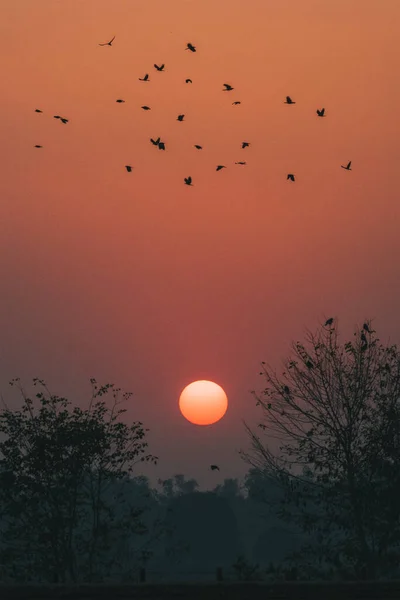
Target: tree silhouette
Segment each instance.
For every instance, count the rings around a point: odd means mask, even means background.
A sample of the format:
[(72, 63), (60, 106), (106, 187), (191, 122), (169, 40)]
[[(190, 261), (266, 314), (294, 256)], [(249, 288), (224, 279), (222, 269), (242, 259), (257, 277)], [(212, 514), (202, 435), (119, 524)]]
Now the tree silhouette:
[(279, 453), (275, 455), (264, 441), (245, 423), (253, 448), (249, 453), (241, 452), (243, 458), (266, 479), (279, 483), (284, 497), (272, 503), (280, 517), (301, 527), (310, 537), (311, 543), (295, 557), (318, 556), (321, 568), (334, 565), (338, 572), (349, 573), (358, 578), (374, 578), (392, 571), (399, 557), (400, 527), (400, 469), (400, 355), (396, 345), (384, 347), (372, 332), (355, 330), (353, 340), (340, 345), (336, 327), (320, 328), (315, 335), (308, 332), (306, 344), (293, 343), (294, 356), (287, 360), (281, 377), (263, 363), (262, 372), (268, 386), (260, 393), (252, 392), (264, 417), (258, 427), (265, 433), (268, 440), (275, 437), (280, 440)]
[[(24, 401), (21, 411), (12, 411), (6, 406), (0, 415), (0, 433), (6, 434), (6, 440), (0, 443), (0, 504), (6, 525), (0, 557), (3, 564), (17, 579), (24, 571), (48, 581), (64, 581), (93, 580), (102, 569), (102, 559), (110, 550), (111, 532), (117, 530), (120, 537), (145, 534), (146, 530), (142, 517), (146, 509), (144, 505), (126, 504), (126, 511), (117, 520), (115, 507), (121, 508), (118, 490), (112, 495), (114, 485), (127, 479), (137, 463), (145, 461), (156, 462), (157, 458), (147, 453), (146, 432), (141, 422), (134, 422), (129, 426), (116, 420), (127, 410), (117, 410), (120, 390), (110, 383), (99, 387), (95, 379), (91, 379), (92, 393), (89, 408), (85, 411), (76, 406), (72, 412), (66, 408), (70, 403), (67, 399), (51, 394), (44, 381), (35, 378), (32, 382), (42, 390), (35, 394), (41, 405), (38, 414), (34, 414), (33, 400), (27, 396), (17, 378), (9, 383), (18, 386)], [(111, 391), (114, 402), (110, 410), (100, 398)], [(123, 400), (127, 400), (132, 395), (124, 393)], [(15, 566), (20, 564), (19, 575)]]

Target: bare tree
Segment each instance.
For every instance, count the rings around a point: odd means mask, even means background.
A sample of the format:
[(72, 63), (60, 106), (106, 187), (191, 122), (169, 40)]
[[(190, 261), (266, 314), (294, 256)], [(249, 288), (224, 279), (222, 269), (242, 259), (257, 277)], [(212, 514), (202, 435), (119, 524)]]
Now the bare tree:
[[(264, 417), (258, 426), (263, 432), (263, 439), (245, 423), (251, 442), (251, 452), (241, 452), (243, 459), (268, 479), (280, 483), (284, 497), (279, 502), (278, 514), (286, 520), (298, 524), (314, 541), (305, 549), (312, 556), (318, 556), (322, 567), (334, 565), (338, 571), (362, 578), (373, 578), (392, 571), (399, 559), (398, 546), (400, 539), (400, 393), (400, 353), (395, 345), (383, 347), (368, 322), (354, 332), (354, 340), (341, 345), (336, 327), (331, 319), (314, 334), (307, 332), (306, 344), (292, 343), (293, 356), (284, 363), (284, 370), (281, 377), (263, 362), (261, 374), (268, 384), (261, 393), (252, 392)], [(267, 442), (273, 438), (280, 440), (279, 453), (271, 452)]]

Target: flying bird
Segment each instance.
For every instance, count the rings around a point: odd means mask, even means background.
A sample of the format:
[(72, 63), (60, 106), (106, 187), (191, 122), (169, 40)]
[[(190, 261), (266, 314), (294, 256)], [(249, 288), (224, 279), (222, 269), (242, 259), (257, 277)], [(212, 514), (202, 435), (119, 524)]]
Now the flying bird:
[(235, 164), (240, 165), (246, 165), (246, 162), (244, 161), (237, 161), (239, 162), (235, 162)]
[(191, 43), (187, 43), (187, 48), (186, 46), (185, 50), (190, 50), (192, 52), (196, 52), (196, 47), (194, 47)]
[(61, 116), (57, 115), (55, 115), (54, 118), (56, 119), (60, 119), (64, 124), (68, 122), (68, 119), (62, 118)]
[(240, 105), (241, 103), (241, 101), (235, 101), (231, 104), (234, 105)]
[(132, 167), (130, 165), (126, 165), (125, 167), (127, 171), (127, 172), (131, 172), (132, 171)]
[(216, 171), (220, 171), (221, 169), (226, 168), (226, 167), (222, 165), (218, 165), (216, 168)]
[(232, 91), (234, 89), (231, 85), (224, 83), (223, 85), (225, 88), (226, 89), (222, 91)]
[(288, 96), (286, 96), (286, 101), (283, 103), (290, 104), (294, 104), (297, 102), (295, 102)]
[(347, 170), (351, 170), (351, 162), (353, 161), (349, 161), (347, 165), (347, 166), (340, 165), (342, 166), (340, 167)]
[(319, 117), (323, 117), (325, 116), (324, 112), (325, 114), (325, 108), (323, 108), (320, 110), (316, 109), (318, 110), (316, 112)]
[(187, 83), (192, 83), (192, 80), (189, 78), (185, 80), (185, 83), (189, 84)]
[(202, 146), (195, 144), (197, 145), (194, 145), (195, 148), (199, 150), (202, 149)]
[(177, 120), (182, 122), (184, 119), (185, 114), (184, 116), (184, 114), (180, 114), (179, 116), (178, 114)]
[(150, 138), (151, 143), (156, 146), (158, 146), (160, 142), (160, 137), (158, 137), (157, 140), (152, 140), (154, 139)]
[(147, 106), (141, 106), (142, 109), (146, 111), (149, 110), (151, 110), (151, 108)]
[(210, 465), (210, 469), (213, 471), (217, 470), (220, 471), (219, 467), (216, 465)]
[(163, 142), (159, 142), (158, 146), (159, 150), (165, 150), (165, 143)]
[(156, 64), (154, 64), (154, 67), (159, 71), (163, 71), (165, 66), (163, 63), (161, 66), (159, 66)]
[(35, 109), (35, 112), (38, 113), (42, 113), (43, 111), (39, 109)]
[(122, 99), (117, 99), (116, 102), (119, 103), (123, 103), (126, 102)]
[(140, 81), (149, 81), (149, 74), (144, 74), (146, 75), (142, 78), (139, 78)]
[(112, 46), (112, 42), (114, 41), (115, 37), (115, 35), (109, 42), (100, 44), (98, 45), (103, 46), (109, 45), (107, 46)]
[(249, 147), (250, 143), (246, 142), (242, 142), (242, 149), (247, 148), (245, 147)]
[(325, 327), (329, 326), (333, 324), (334, 318), (330, 318), (328, 319), (327, 319), (324, 325)]
[(38, 148), (42, 148), (42, 146), (40, 145), (36, 145), (33, 147)]
[(294, 182), (295, 181), (295, 177), (294, 174), (288, 174), (287, 176), (287, 180), (290, 180)]
[(189, 177), (185, 178), (184, 179), (184, 183), (189, 186), (193, 185), (192, 184), (192, 179), (190, 175)]

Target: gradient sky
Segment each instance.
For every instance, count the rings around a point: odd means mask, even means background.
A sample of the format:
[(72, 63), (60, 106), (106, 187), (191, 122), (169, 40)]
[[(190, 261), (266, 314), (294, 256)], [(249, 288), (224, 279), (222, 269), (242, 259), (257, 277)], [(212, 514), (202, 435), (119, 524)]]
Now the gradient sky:
[[(398, 172), (400, 83), (399, 0), (108, 0), (0, 0), (0, 69), (2, 76), (1, 108), (0, 245), (0, 390), (10, 406), (21, 406), (21, 398), (7, 383), (18, 376), (29, 391), (32, 377), (45, 378), (51, 390), (86, 408), (90, 394), (90, 376), (133, 392), (125, 418), (142, 420), (150, 429), (150, 450), (160, 457), (159, 467), (148, 470), (152, 480), (179, 472), (196, 478), (203, 487), (218, 483), (225, 477), (243, 476), (247, 468), (236, 452), (249, 444), (241, 419), (255, 425), (258, 413), (249, 390), (265, 387), (258, 373), (261, 359), (279, 368), (292, 340), (303, 340), (306, 328), (313, 330), (328, 316), (338, 316), (343, 337), (350, 336), (355, 326), (370, 317), (382, 341), (399, 342), (400, 257)], [(223, 386), (230, 400), (226, 418), (211, 427), (192, 426), (178, 412), (180, 390), (195, 379), (210, 379)], [(161, 152), (149, 143), (150, 136), (164, 139), (168, 150)], [(197, 46), (196, 54), (184, 51), (187, 41)], [(221, 465), (220, 473), (207, 471), (211, 462)], [(116, 35), (112, 48), (97, 45)], [(153, 69), (154, 62), (167, 65), (163, 74)], [(293, 107), (282, 103), (288, 94), (297, 102)], [(70, 119), (66, 126), (52, 117), (56, 114)], [(317, 118), (315, 110), (326, 108), (326, 119)], [(225, 81), (236, 88), (231, 92), (221, 92)], [(193, 188), (182, 184), (188, 174), (193, 177)], [(295, 184), (285, 180), (288, 172), (296, 174)], [(339, 168), (352, 159), (352, 172)], [(175, 121), (179, 112), (186, 114), (184, 123)], [(151, 83), (137, 81), (149, 72)], [(243, 151), (240, 146), (244, 139), (252, 144)], [(238, 160), (248, 161), (244, 168), (233, 164)], [(216, 164), (229, 168), (215, 173)], [(130, 175), (123, 167), (132, 164)]]

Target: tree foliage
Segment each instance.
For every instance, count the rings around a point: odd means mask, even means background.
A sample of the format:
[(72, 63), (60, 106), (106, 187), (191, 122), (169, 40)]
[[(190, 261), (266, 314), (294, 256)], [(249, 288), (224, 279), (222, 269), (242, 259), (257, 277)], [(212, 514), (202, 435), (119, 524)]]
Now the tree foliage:
[[(118, 404), (129, 399), (132, 395), (124, 393), (120, 401), (120, 389), (111, 384), (98, 386), (95, 379), (91, 379), (92, 395), (88, 409), (74, 408), (72, 412), (68, 409), (69, 400), (50, 393), (44, 381), (33, 379), (34, 386), (40, 390), (35, 394), (41, 408), (35, 413), (33, 400), (27, 396), (18, 379), (9, 382), (20, 389), (23, 399), (22, 410), (12, 412), (6, 405), (0, 416), (0, 433), (7, 437), (0, 444), (0, 502), (3, 523), (1, 557), (3, 574), (23, 580), (34, 576), (45, 581), (65, 581), (94, 580), (114, 562), (110, 555), (111, 539), (117, 535), (122, 543), (129, 535), (142, 536), (147, 530), (142, 518), (146, 508), (145, 504), (136, 505), (121, 497), (122, 486), (116, 483), (126, 481), (139, 462), (156, 462), (157, 458), (148, 453), (145, 437), (147, 431), (138, 420), (129, 426), (117, 420), (125, 409), (117, 409)], [(113, 405), (110, 410), (102, 396), (112, 393)]]
[[(252, 450), (241, 455), (266, 479), (271, 478), (281, 486), (284, 498), (275, 504), (281, 517), (300, 526), (310, 537), (310, 544), (294, 557), (298, 561), (317, 556), (322, 569), (334, 566), (338, 572), (352, 574), (359, 578), (382, 576), (392, 572), (399, 558), (400, 527), (400, 375), (400, 354), (396, 345), (382, 346), (368, 322), (354, 332), (354, 340), (341, 344), (336, 326), (323, 326), (314, 334), (308, 332), (305, 344), (297, 342), (292, 345), (293, 354), (285, 363), (281, 378), (262, 362), (262, 374), (268, 384), (261, 393), (252, 392), (264, 416), (258, 426), (262, 433), (258, 434), (245, 424), (251, 440)], [(280, 441), (279, 453), (274, 453), (267, 442), (274, 437)]]

